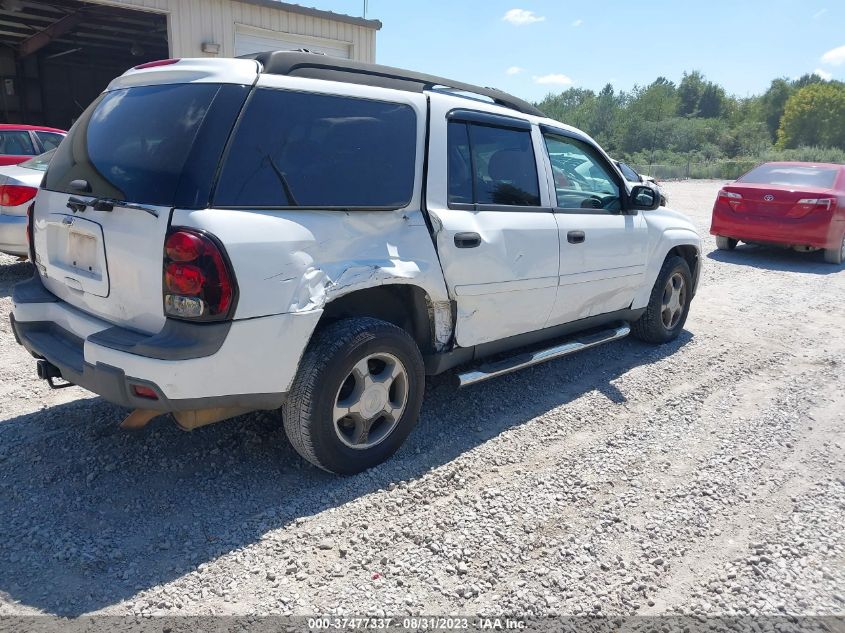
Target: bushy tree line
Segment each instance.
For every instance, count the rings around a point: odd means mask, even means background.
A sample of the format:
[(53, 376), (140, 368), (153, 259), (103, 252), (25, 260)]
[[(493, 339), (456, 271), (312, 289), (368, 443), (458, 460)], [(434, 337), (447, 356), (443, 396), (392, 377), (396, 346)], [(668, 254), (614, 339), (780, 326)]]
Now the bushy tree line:
[(845, 163), (845, 83), (825, 80), (813, 73), (794, 80), (775, 79), (763, 95), (745, 98), (728, 95), (722, 87), (708, 80), (698, 71), (684, 74), (678, 85), (661, 76), (647, 86), (636, 86), (630, 91), (616, 91), (610, 83), (597, 93), (584, 88), (571, 88), (557, 94), (550, 94), (537, 105), (551, 117), (584, 130), (591, 135), (611, 154), (637, 164), (681, 164), (689, 162), (774, 160), (779, 159), (839, 162)]

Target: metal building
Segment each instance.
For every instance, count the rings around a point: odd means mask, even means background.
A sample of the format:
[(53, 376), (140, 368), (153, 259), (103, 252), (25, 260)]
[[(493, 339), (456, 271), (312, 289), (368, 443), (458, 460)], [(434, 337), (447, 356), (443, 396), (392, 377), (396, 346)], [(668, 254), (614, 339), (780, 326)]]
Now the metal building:
[(275, 0), (0, 0), (0, 122), (19, 122), (67, 128), (109, 81), (129, 68), (143, 62), (170, 57), (229, 57), (262, 51), (304, 48), (340, 57), (369, 62), (375, 61), (376, 33), (381, 27), (381, 22), (306, 7)]

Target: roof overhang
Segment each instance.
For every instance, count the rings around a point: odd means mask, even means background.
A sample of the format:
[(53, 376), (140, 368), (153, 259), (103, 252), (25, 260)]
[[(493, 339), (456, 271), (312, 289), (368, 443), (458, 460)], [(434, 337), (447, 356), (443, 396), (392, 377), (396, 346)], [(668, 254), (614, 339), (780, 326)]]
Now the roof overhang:
[(351, 24), (375, 30), (380, 30), (383, 26), (380, 20), (362, 18), (304, 6), (276, 0), (232, 0), (235, 1), (280, 10), (293, 13)]

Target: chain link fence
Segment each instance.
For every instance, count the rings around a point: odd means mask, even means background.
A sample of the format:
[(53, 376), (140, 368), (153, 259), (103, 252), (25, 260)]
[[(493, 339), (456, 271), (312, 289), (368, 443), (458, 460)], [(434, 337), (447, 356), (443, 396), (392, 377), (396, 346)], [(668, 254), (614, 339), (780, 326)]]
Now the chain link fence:
[(712, 161), (708, 162), (689, 162), (682, 164), (630, 164), (638, 173), (648, 175), (658, 180), (685, 179), (715, 179), (734, 180), (758, 165), (762, 161)]

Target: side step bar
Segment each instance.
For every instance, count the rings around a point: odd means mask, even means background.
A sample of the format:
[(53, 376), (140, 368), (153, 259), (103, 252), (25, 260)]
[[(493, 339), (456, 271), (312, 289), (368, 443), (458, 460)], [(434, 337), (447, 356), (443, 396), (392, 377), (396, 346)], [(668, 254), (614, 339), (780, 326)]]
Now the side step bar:
[(462, 387), (470, 385), (548, 361), (575, 353), (596, 346), (626, 337), (630, 332), (630, 324), (624, 323), (614, 327), (585, 335), (577, 336), (564, 342), (551, 347), (524, 353), (491, 363), (483, 364), (476, 368), (457, 374), (458, 386)]

